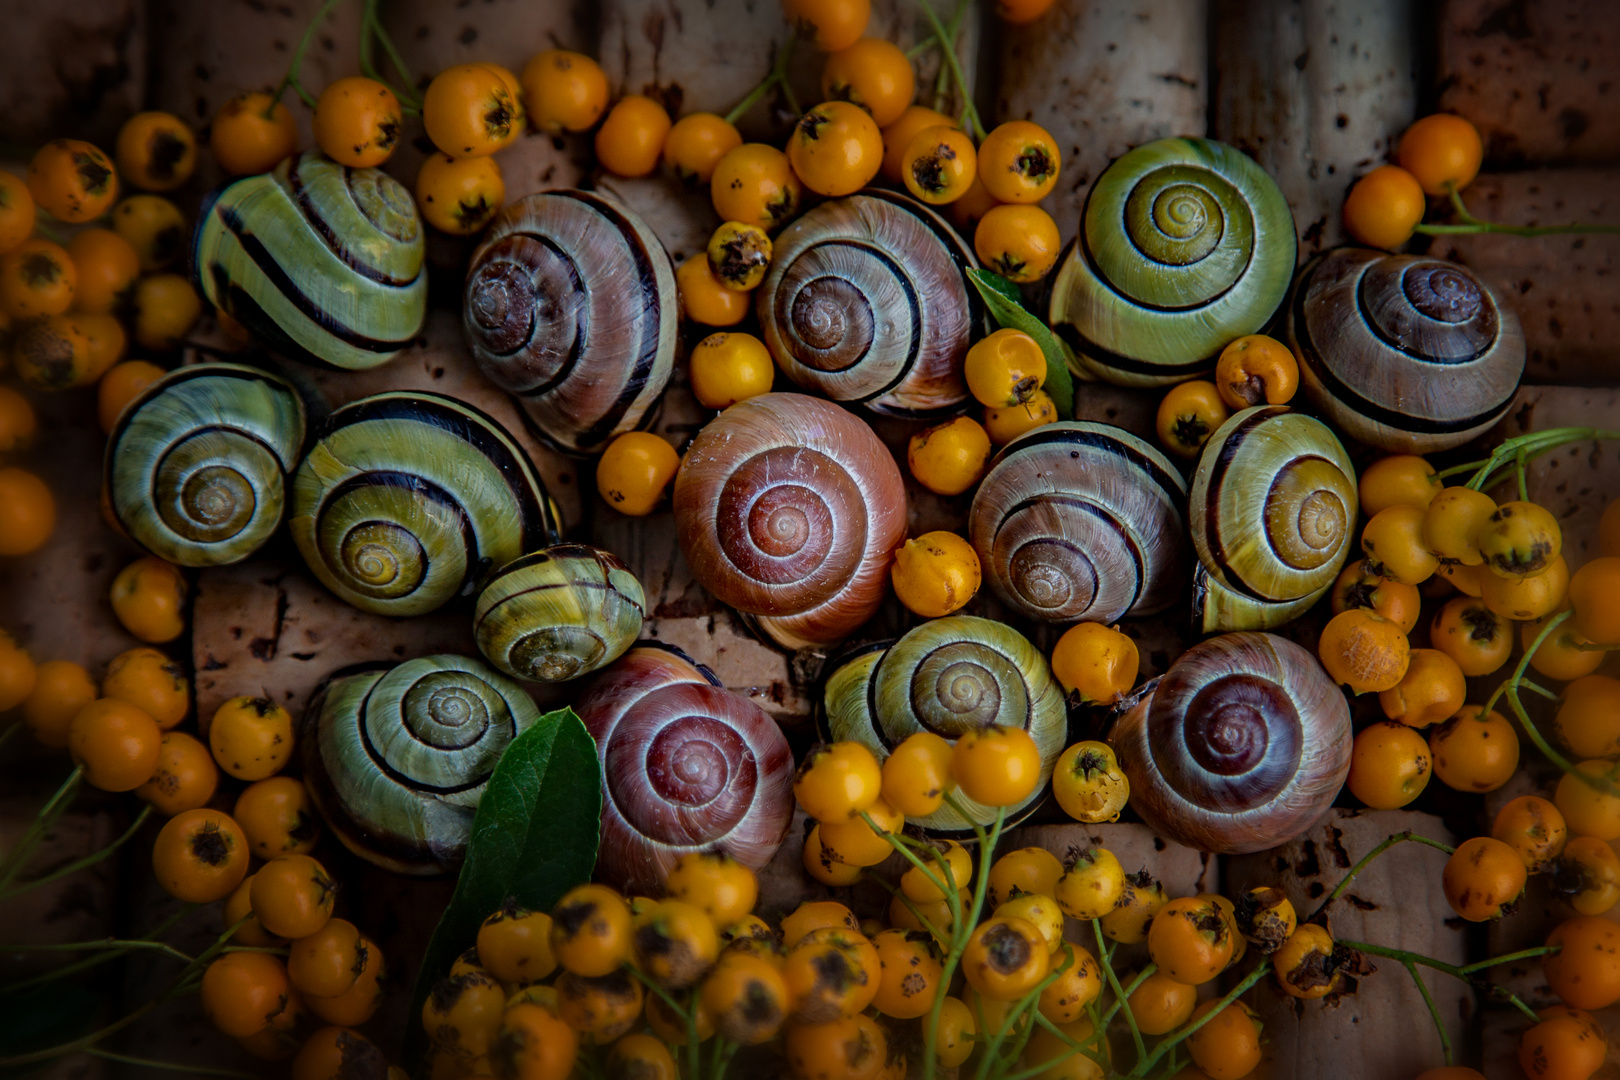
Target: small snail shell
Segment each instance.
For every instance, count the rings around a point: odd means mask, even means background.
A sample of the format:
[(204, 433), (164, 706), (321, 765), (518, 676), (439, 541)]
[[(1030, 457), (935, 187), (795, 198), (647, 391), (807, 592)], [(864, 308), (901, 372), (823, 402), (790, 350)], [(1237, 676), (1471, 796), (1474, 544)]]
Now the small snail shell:
[(1082, 374), (1121, 385), (1163, 385), (1181, 381), (1212, 368), (1219, 352), (1233, 339), (1262, 330), (1283, 302), (1295, 267), (1297, 244), (1291, 211), (1276, 184), (1247, 154), (1222, 143), (1198, 137), (1156, 140), (1127, 152), (1099, 175), (1087, 197), (1080, 232), (1054, 280), (1049, 322), (1070, 344)]
[(121, 415), (107, 442), (104, 472), (112, 512), (130, 537), (168, 562), (194, 567), (223, 565), (247, 558), (270, 538), (282, 521), (287, 478), (296, 466), (305, 438), (305, 410), (297, 394), (283, 380), (251, 367), (211, 362), (177, 369), (151, 385)]
[[(835, 740), (856, 740), (866, 745), (881, 759), (908, 736), (924, 729), (952, 741), (968, 731), (992, 725), (1022, 727), (1032, 736), (1041, 752), (1042, 781), (1026, 801), (1008, 810), (1014, 816), (1031, 812), (1043, 797), (1055, 762), (1065, 744), (1068, 717), (1061, 689), (1054, 680), (1044, 655), (1017, 631), (999, 621), (956, 615), (930, 620), (913, 629), (880, 654), (875, 649), (856, 654), (829, 675), (823, 697), (828, 736)], [(971, 828), (970, 823), (948, 806), (914, 822), (924, 828), (953, 831)], [(957, 798), (980, 825), (993, 821), (996, 812), (958, 794)]]
[(516, 395), (539, 432), (566, 452), (598, 452), (614, 435), (637, 428), (670, 379), (677, 343), (679, 303), (671, 259), (646, 223), (614, 200), (589, 192), (562, 190), (529, 195), (507, 206), (493, 221), (472, 259), (464, 289), (463, 324), (475, 362), (492, 381)]
[(675, 648), (646, 641), (597, 674), (575, 708), (596, 741), (603, 771), (602, 837), (596, 876), (627, 893), (659, 893), (670, 869), (684, 853), (719, 849), (754, 870), (765, 865), (785, 838), (793, 816), (793, 758), (786, 740), (774, 721), (753, 702), (721, 686), (712, 674)]
[(410, 192), (378, 168), (348, 169), (315, 152), (289, 156), (271, 173), (242, 178), (221, 189), (205, 207), (196, 229), (194, 269), (203, 295), (274, 348), (298, 359), (344, 369), (368, 369), (388, 361), (419, 333), (426, 313), (423, 227)]
[(546, 682), (566, 681), (590, 673), (618, 658), (640, 635), (646, 603), (640, 582), (621, 561), (607, 551), (581, 544), (560, 544), (525, 556), (505, 565), (488, 579), (477, 598), (473, 629), (481, 653), (498, 668), (514, 677)]
[(295, 475), (289, 529), (303, 558), (321, 582), (353, 607), (385, 615), (414, 615), (434, 610), (480, 576), (556, 539), (556, 511), (526, 453), (496, 421), (469, 405), (445, 396), (418, 391), (384, 393), (352, 402), (332, 413)]
[(1329, 808), (1348, 775), (1352, 738), (1347, 700), (1308, 651), (1271, 633), (1228, 633), (1199, 643), (1188, 650), (1116, 724), (1111, 740), (1130, 783), (1130, 804), (1157, 833), (1196, 849), (1225, 854), (1254, 852), (1281, 844), (1303, 833)]
[(964, 271), (978, 265), (971, 251), (934, 211), (901, 195), (874, 190), (818, 205), (785, 229), (776, 242), (770, 268), (756, 298), (763, 337), (779, 366), (797, 385), (837, 401), (862, 404), (878, 412), (904, 416), (923, 416), (954, 410), (968, 399), (961, 367), (970, 344), (986, 332), (983, 306)]
[(688, 450), (674, 482), (673, 503), (679, 545), (697, 581), (722, 601), (756, 618), (760, 629), (785, 648), (835, 645), (872, 617), (886, 593), (890, 555), (904, 540), (907, 525), (905, 487), (893, 457), (867, 424), (835, 404), (797, 394), (771, 393), (732, 405), (701, 430)]
[(426, 875), (453, 871), (461, 862), (481, 793), (505, 747), (540, 716), (534, 703), (518, 685), (473, 658), (441, 653), (394, 665), (364, 665), (335, 672), (317, 689), (302, 720), (299, 738), (306, 785), (319, 812), (347, 848), (374, 864), (397, 873)]
[(1492, 291), (1466, 268), (1437, 259), (1347, 247), (1325, 253), (1303, 268), (1288, 306), (1287, 341), (1300, 359), (1302, 387), (1312, 404), (1346, 434), (1385, 450), (1418, 453), (1450, 449), (1480, 435), (1504, 415), (1514, 399), (1525, 364), (1526, 346), (1517, 316), (1501, 307)]
[(1125, 615), (1152, 613), (1168, 607), (1183, 588), (1188, 560), (1182, 511), (1187, 491), (1178, 471), (1152, 446), (1118, 427), (1090, 422), (1063, 422), (1045, 425), (1011, 442), (997, 455), (973, 499), (967, 533), (980, 559), (984, 575), (1000, 598), (1027, 617), (1056, 622), (1086, 620), (1112, 622)]
[(1193, 479), (1189, 500), (1189, 526), (1201, 568), (1195, 576), (1195, 608), (1204, 631), (1265, 629), (1278, 626), (1309, 608), (1331, 587), (1351, 548), (1358, 506), (1356, 474), (1343, 446), (1324, 423), (1279, 405), (1245, 409), (1231, 416), (1207, 441)]

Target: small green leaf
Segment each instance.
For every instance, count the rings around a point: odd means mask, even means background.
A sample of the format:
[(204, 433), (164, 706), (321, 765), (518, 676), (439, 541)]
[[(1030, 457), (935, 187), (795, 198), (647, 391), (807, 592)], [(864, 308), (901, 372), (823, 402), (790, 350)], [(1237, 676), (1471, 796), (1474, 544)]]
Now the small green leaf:
[(447, 973), (457, 956), (475, 943), (480, 924), (509, 897), (531, 910), (549, 911), (568, 889), (588, 881), (595, 864), (600, 832), (600, 769), (594, 739), (570, 707), (546, 714), (510, 744), (500, 759), (480, 799), (456, 889), (429, 942), (414, 988), (406, 1047), (407, 1060), (420, 1064), (426, 1044), (420, 1019), (422, 1004), (434, 984)]
[(1069, 349), (1044, 322), (1024, 309), (1017, 285), (1000, 275), (981, 269), (974, 269), (967, 272), (999, 327), (1019, 330), (1029, 335), (1039, 344), (1047, 362), (1047, 377), (1043, 388), (1052, 398), (1061, 418), (1074, 417), (1074, 388), (1068, 363)]

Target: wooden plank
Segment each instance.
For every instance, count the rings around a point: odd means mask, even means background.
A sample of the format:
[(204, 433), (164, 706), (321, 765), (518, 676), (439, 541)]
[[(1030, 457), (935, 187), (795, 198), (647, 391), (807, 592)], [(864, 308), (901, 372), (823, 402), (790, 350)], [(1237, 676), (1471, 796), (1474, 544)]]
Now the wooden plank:
[(1374, 0), (1217, 0), (1211, 21), (1214, 32), (1214, 107), (1210, 134), (1251, 154), (1277, 181), (1293, 210), (1304, 257), (1345, 240), (1340, 206), (1351, 181), (1385, 159), (1395, 139), (1414, 117), (1417, 96), (1412, 4)]
[(1458, 113), (1476, 123), (1485, 139), (1487, 160), (1498, 166), (1551, 163), (1596, 163), (1620, 161), (1620, 110), (1615, 109), (1614, 51), (1620, 44), (1620, 6), (1569, 0), (1450, 0), (1439, 23), (1437, 66), (1440, 110)]
[(0, 113), (0, 140), (30, 147), (61, 136), (84, 138), (96, 143), (111, 155), (116, 134), (123, 121), (142, 107), (146, 81), (147, 25), (146, 5), (138, 0), (86, 0), (72, 4), (8, 4), (5, 35), (0, 35), (0, 99), (7, 106)]
[[(1443, 1064), (1440, 1042), (1419, 992), (1398, 962), (1373, 958), (1378, 972), (1360, 980), (1358, 992), (1333, 1003), (1299, 1002), (1282, 994), (1271, 980), (1249, 999), (1266, 1027), (1263, 1064), (1251, 1075), (1258, 1080), (1284, 1080), (1310, 1076), (1403, 1077)], [(1335, 937), (1415, 951), (1454, 964), (1468, 961), (1467, 934), (1437, 886), (1446, 855), (1425, 845), (1405, 844), (1392, 848), (1362, 871), (1345, 896), (1328, 907), (1328, 926)], [(1416, 812), (1337, 809), (1299, 839), (1265, 852), (1223, 859), (1222, 869), (1229, 896), (1260, 884), (1284, 888), (1302, 920), (1314, 911), (1352, 865), (1386, 837), (1407, 829), (1452, 844), (1456, 840), (1437, 817)], [(1455, 1045), (1462, 1045), (1473, 1004), (1473, 993), (1464, 983), (1427, 971), (1425, 978)]]
[[(1430, 253), (1468, 265), (1495, 289), (1503, 304), (1520, 317), (1528, 349), (1526, 378), (1533, 381), (1612, 386), (1620, 381), (1620, 301), (1614, 286), (1620, 270), (1620, 236), (1595, 234), (1531, 238), (1508, 235), (1448, 236), (1434, 238)], [(1464, 192), (1465, 201), (1475, 216), (1506, 224), (1620, 223), (1620, 171), (1600, 169), (1566, 169), (1483, 175)]]
[(1128, 6), (1081, 0), (1059, 0), (1045, 16), (1023, 27), (1003, 27), (1001, 38), (1001, 79), (994, 110), (996, 120), (1029, 119), (1046, 127), (1056, 141), (1063, 160), (1058, 185), (1042, 204), (1055, 217), (1062, 237), (1074, 237), (1088, 186), (1108, 163), (1132, 147), (1164, 136), (1205, 134), (1208, 75), (1206, 0), (1153, 0)]

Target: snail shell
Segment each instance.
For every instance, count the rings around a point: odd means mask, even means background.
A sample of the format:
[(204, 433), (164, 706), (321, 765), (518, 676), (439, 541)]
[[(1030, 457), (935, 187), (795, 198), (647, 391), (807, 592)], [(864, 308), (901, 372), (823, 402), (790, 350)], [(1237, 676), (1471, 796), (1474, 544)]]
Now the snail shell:
[(1386, 450), (1421, 454), (1464, 444), (1494, 425), (1510, 408), (1524, 370), (1526, 347), (1517, 316), (1501, 307), (1492, 290), (1462, 266), (1432, 258), (1346, 247), (1328, 252), (1307, 264), (1296, 282), (1288, 308), (1287, 339), (1300, 361), (1302, 387), (1311, 403), (1347, 435)]
[(686, 852), (720, 850), (755, 870), (765, 865), (785, 838), (793, 816), (793, 758), (786, 740), (774, 721), (753, 702), (721, 686), (713, 674), (673, 647), (644, 641), (597, 675), (575, 708), (596, 741), (603, 772), (602, 836), (596, 876), (625, 892), (659, 894), (671, 867)]
[(510, 742), (539, 718), (538, 709), (520, 686), (474, 659), (442, 653), (395, 664), (364, 665), (335, 672), (317, 689), (302, 720), (300, 737), (305, 783), (319, 812), (346, 847), (373, 864), (401, 874), (425, 875), (452, 872), (462, 860), (478, 801), (498, 760)]
[(997, 456), (973, 498), (967, 531), (987, 579), (1001, 600), (1028, 617), (1057, 623), (1082, 619), (1110, 623), (1127, 614), (1147, 614), (1168, 608), (1182, 589), (1189, 561), (1182, 513), (1187, 491), (1178, 471), (1152, 446), (1118, 427), (1090, 422), (1063, 422), (1045, 425), (1011, 442)]
[(687, 452), (674, 482), (673, 503), (679, 545), (697, 581), (722, 601), (756, 618), (759, 629), (786, 648), (835, 645), (872, 617), (885, 595), (891, 554), (904, 541), (907, 524), (905, 487), (893, 457), (867, 424), (835, 404), (797, 394), (770, 393), (732, 405), (701, 430)]
[(666, 386), (673, 367), (680, 309), (673, 268), (661, 243), (641, 219), (615, 201), (595, 193), (563, 190), (529, 195), (507, 206), (493, 221), (472, 259), (464, 289), (463, 325), (474, 358), (486, 377), (516, 395), (538, 431), (561, 449), (575, 453), (596, 453), (616, 434), (635, 429)]
[(1150, 386), (1179, 382), (1211, 369), (1219, 352), (1233, 339), (1262, 330), (1284, 301), (1298, 254), (1294, 223), (1287, 202), (1273, 180), (1251, 158), (1231, 146), (1199, 137), (1156, 140), (1127, 152), (1101, 173), (1087, 196), (1079, 234), (1054, 279), (1049, 322), (1071, 346), (1080, 374), (1116, 384)]
[(477, 598), (473, 628), (480, 652), (495, 666), (513, 677), (557, 683), (585, 675), (619, 658), (640, 635), (646, 602), (640, 582), (620, 560), (604, 550), (581, 544), (560, 544), (522, 557), (504, 566), (488, 579)]
[[(1006, 624), (978, 617), (955, 615), (926, 621), (880, 652), (875, 648), (850, 657), (828, 677), (822, 700), (830, 739), (861, 741), (881, 759), (906, 738), (924, 729), (952, 741), (967, 732), (993, 725), (1025, 728), (1041, 750), (1042, 781), (1024, 802), (1008, 809), (1010, 819), (1030, 812), (1042, 799), (1055, 762), (1066, 742), (1067, 713), (1062, 690), (1053, 678), (1045, 656), (1024, 637)], [(913, 823), (929, 829), (959, 832), (972, 824), (948, 806)], [(996, 811), (956, 794), (978, 824), (993, 822)]]
[(495, 420), (473, 407), (448, 397), (419, 391), (386, 392), (353, 402), (332, 413), (294, 477), (289, 529), (303, 558), (322, 583), (354, 607), (384, 615), (415, 615), (434, 610), (484, 574), (558, 538), (556, 511), (525, 452)]
[(1271, 633), (1228, 633), (1196, 644), (1183, 655), (1116, 724), (1111, 740), (1130, 783), (1130, 804), (1157, 833), (1196, 849), (1223, 854), (1249, 853), (1283, 844), (1304, 832), (1329, 808), (1348, 775), (1353, 737), (1347, 701), (1310, 652)]
[(307, 433), (303, 402), (285, 381), (257, 369), (233, 364), (211, 363), (182, 367), (157, 380), (123, 411), (107, 443), (103, 473), (113, 514), (132, 539), (168, 562), (193, 567), (224, 565), (242, 560), (262, 546), (282, 523), (287, 478), (296, 465)]
[(195, 236), (194, 267), (203, 296), (277, 350), (299, 359), (342, 369), (363, 370), (385, 363), (419, 334), (426, 313), (423, 227), (410, 191), (376, 168), (350, 169), (314, 152), (291, 155), (268, 174), (245, 177), (222, 188), (202, 212)]
[(1189, 526), (1201, 569), (1195, 576), (1195, 608), (1204, 631), (1255, 630), (1278, 626), (1309, 608), (1332, 586), (1350, 551), (1358, 508), (1356, 475), (1347, 453), (1326, 424), (1282, 406), (1260, 406), (1236, 412), (1207, 440), (1194, 476), (1189, 499)]
[(771, 265), (756, 300), (764, 340), (782, 370), (799, 386), (839, 402), (860, 403), (877, 412), (903, 416), (924, 416), (957, 410), (969, 397), (961, 369), (969, 346), (986, 332), (984, 309), (965, 271), (978, 265), (971, 251), (939, 216), (921, 204), (897, 194), (873, 190), (820, 204), (785, 229), (775, 243)]

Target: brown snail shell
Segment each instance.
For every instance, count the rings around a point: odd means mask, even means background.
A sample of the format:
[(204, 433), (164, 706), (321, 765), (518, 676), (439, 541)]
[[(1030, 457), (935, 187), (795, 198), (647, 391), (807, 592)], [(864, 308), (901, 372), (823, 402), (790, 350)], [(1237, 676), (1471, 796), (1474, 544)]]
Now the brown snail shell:
[(886, 593), (890, 557), (905, 539), (907, 523), (905, 487), (893, 457), (867, 424), (836, 404), (798, 394), (770, 393), (732, 405), (701, 430), (687, 452), (674, 482), (673, 505), (679, 545), (697, 581), (722, 601), (750, 615), (770, 638), (789, 649), (836, 644), (872, 617)]
[(1348, 775), (1352, 742), (1349, 710), (1344, 696), (1309, 651), (1270, 633), (1239, 632), (1214, 637), (1189, 648), (1116, 724), (1110, 740), (1130, 783), (1130, 804), (1158, 834), (1199, 850), (1224, 854), (1247, 853), (1277, 846), (1305, 832), (1331, 805)]

